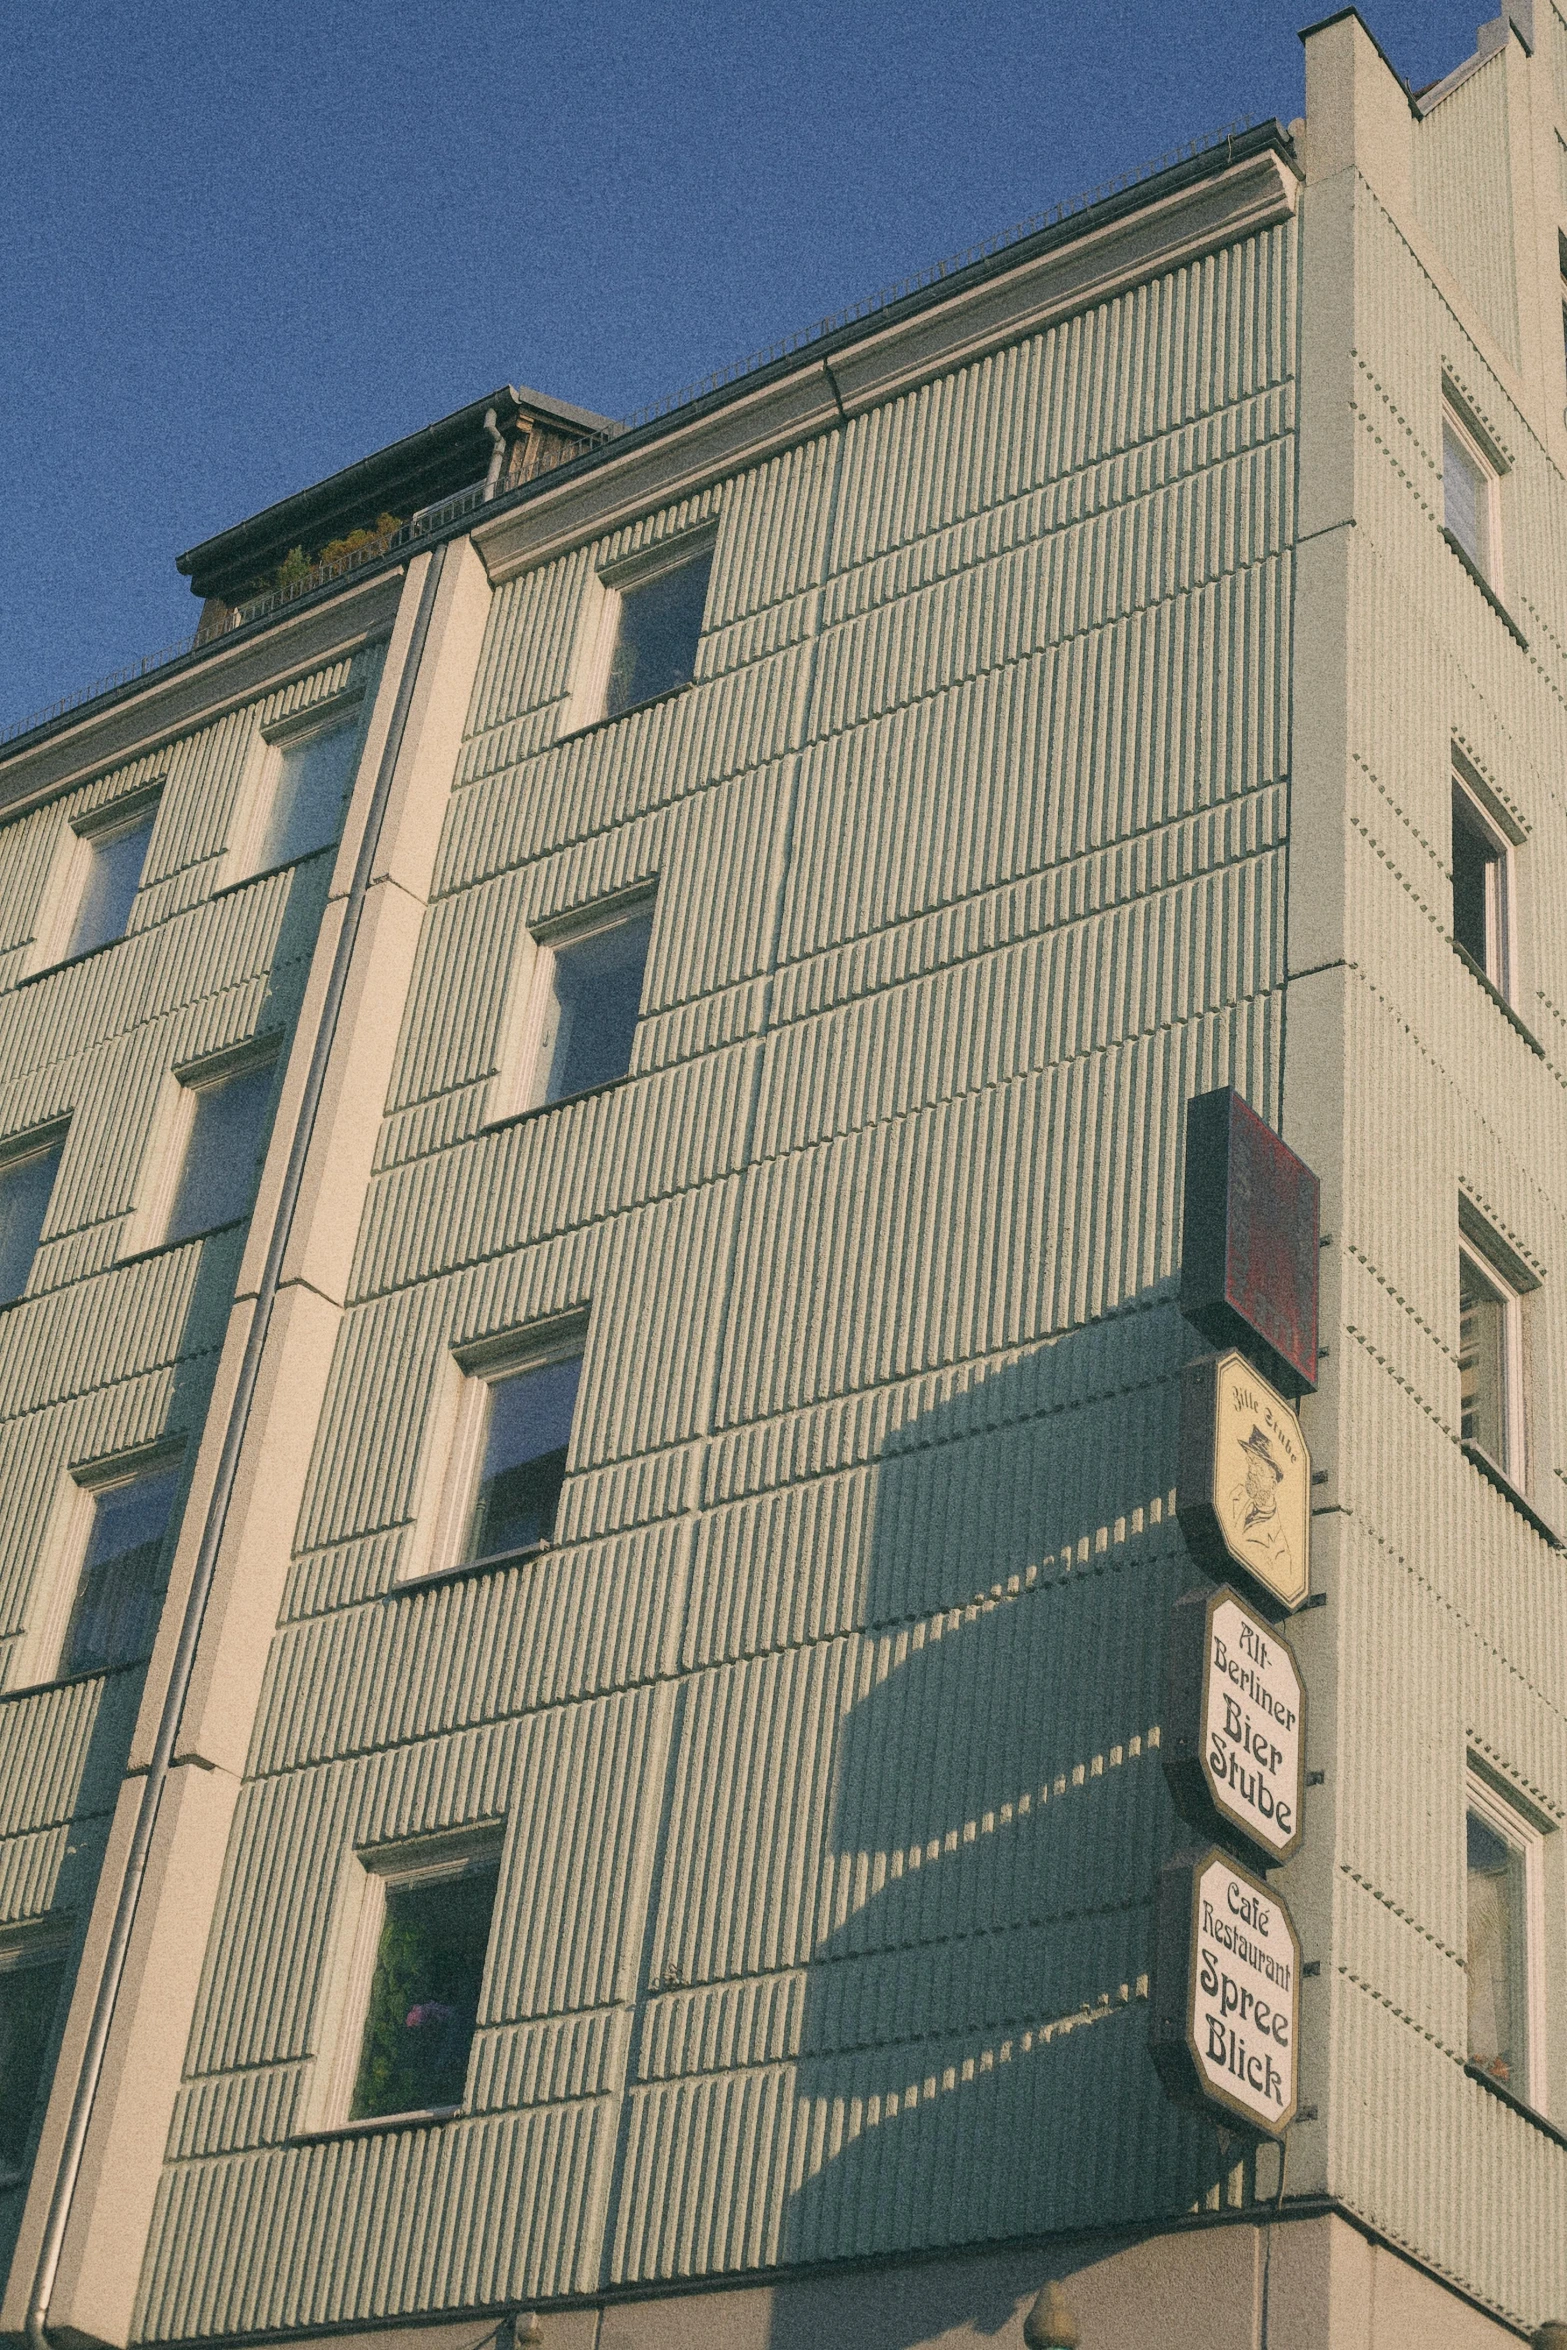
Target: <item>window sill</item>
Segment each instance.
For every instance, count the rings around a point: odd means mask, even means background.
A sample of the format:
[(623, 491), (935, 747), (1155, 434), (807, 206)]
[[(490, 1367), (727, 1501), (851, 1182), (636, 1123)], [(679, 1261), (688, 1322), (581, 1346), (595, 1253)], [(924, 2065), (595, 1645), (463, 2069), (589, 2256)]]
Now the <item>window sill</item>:
[(1463, 2069), (1468, 2076), (1561, 2147), (1567, 2148), (1567, 2133), (1509, 2087), (1498, 2080), (1477, 2063), (1467, 2061)]
[(84, 1668), (46, 1680), (0, 1691), (0, 1705), (36, 1697), (96, 1679), (107, 1679), (119, 1674), (142, 1670), (149, 1660), (146, 1655), (118, 1663)]
[(399, 2132), (441, 2124), (459, 2117), (465, 2109), (455, 2105), (399, 2114), (370, 2117), (320, 2129), (292, 2132), (286, 2142), (290, 2145), (308, 2145), (361, 2137), (368, 2134)]
[(247, 873), (213, 890), (206, 902), (213, 903), (241, 890), (329, 854), (335, 854), (340, 842), (336, 839), (313, 850), (302, 852), (297, 856), (273, 865)]
[(124, 943), (135, 934), (124, 930), (115, 937), (105, 940), (25, 974), (15, 982), (15, 992), (82, 965)]
[(479, 1131), (482, 1135), (498, 1132), (547, 1115), (557, 1110), (613, 1091), (631, 1082), (632, 1072), (628, 1071), (614, 1078), (603, 1080), (598, 1084), (482, 1122)]
[(1528, 641), (1520, 628), (1484, 575), (1453, 532), (1444, 526), (1442, 536), (1491, 607), (1523, 650), (1528, 651)]
[(1461, 1449), (1468, 1459), (1552, 1548), (1564, 1548), (1562, 1537), (1529, 1502), (1500, 1467), (1483, 1448), (1474, 1442), (1460, 1439)]
[(562, 731), (555, 738), (556, 742), (574, 741), (593, 733), (618, 724), (630, 717), (658, 706), (692, 690), (695, 680), (687, 679), (681, 683), (630, 705), (612, 715), (605, 715)]
[(239, 1230), (249, 1222), (249, 1212), (244, 1216), (136, 1251), (113, 1259), (105, 1270), (116, 1270), (141, 1264), (179, 1249), (208, 1240), (221, 1234)]
[(1449, 941), (1462, 964), (1482, 987), (1530, 1049), (1540, 1058), (1545, 1059), (1545, 1050), (1477, 960), (1457, 939)]
[(554, 1547), (553, 1537), (544, 1537), (530, 1545), (431, 1572), (401, 1578), (382, 1594), (383, 1601), (391, 1602), (411, 1594), (506, 1569), (536, 1560)]

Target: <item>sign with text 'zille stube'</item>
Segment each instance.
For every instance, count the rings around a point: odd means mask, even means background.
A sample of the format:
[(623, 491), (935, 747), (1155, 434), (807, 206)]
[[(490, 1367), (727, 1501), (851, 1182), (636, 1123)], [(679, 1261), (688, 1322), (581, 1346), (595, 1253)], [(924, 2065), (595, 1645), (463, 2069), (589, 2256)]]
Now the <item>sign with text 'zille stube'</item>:
[(1298, 1940), (1283, 1904), (1265, 1885), (1216, 1849), (1168, 1862), (1159, 1879), (1149, 2048), (1168, 2094), (1231, 2123), (1239, 2121), (1266, 2136), (1281, 2137), (1296, 2113), (1300, 1957)]
[(1305, 1699), (1302, 1677), (1288, 1644), (1235, 1591), (1226, 1588), (1192, 1590), (1176, 1603), (1171, 1615), (1167, 1707), (1161, 1747), (1162, 1765), (1178, 1811), (1208, 1832), (1243, 1837), (1265, 1867), (1288, 1861), (1301, 1840), (1305, 1766)]
[(1178, 1521), (1197, 1562), (1218, 1574), (1236, 1570), (1289, 1611), (1301, 1606), (1309, 1596), (1310, 1458), (1295, 1411), (1238, 1351), (1188, 1362), (1182, 1373), (1177, 1504)]

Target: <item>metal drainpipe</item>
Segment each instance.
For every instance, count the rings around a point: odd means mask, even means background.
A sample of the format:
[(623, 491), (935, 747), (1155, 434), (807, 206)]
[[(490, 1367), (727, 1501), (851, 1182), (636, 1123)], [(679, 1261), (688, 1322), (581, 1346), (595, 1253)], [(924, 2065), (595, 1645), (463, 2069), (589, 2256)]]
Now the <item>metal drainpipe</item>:
[(137, 1817), (46, 2222), (24, 2331), (31, 2350), (54, 2350), (45, 2328), (161, 1802), (170, 1769), (277, 1291), (379, 838), (428, 632), (446, 550), (445, 542), (433, 549), (377, 776), (333, 962), (272, 1231), (162, 1713)]
[(487, 502), (495, 496), (506, 450), (505, 439), (499, 429), (495, 410), (493, 406), (486, 410), (483, 420), (484, 428), (492, 441), (492, 454), (482, 492), (482, 500)]

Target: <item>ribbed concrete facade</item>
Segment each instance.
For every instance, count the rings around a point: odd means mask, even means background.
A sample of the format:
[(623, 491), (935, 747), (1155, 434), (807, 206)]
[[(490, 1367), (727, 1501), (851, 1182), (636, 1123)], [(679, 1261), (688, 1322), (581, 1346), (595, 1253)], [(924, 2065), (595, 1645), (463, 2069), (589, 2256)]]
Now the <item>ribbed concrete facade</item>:
[[(355, 2337), (473, 2345), (521, 2310), (571, 2350), (1015, 2341), (1051, 2279), (1089, 2345), (1495, 2344), (1567, 2311), (1567, 1726), (1561, 1320), (1567, 923), (1567, 450), (1557, 225), (1567, 225), (1567, 24), (1542, 4), (1417, 104), (1350, 15), (1309, 37), (1306, 123), (1247, 134), (475, 511), (0, 757), (0, 1141), (70, 1126), (26, 1295), (1, 1316), (0, 1958), (52, 1923), (72, 1953), (22, 2177), (0, 2192), (1, 2328), (74, 2345)], [(1323, 1384), (1304, 1412), (1317, 1469), (1312, 1607), (1292, 1627), (1313, 1705), (1305, 1845), (1282, 1875), (1310, 1971), (1288, 2163), (1168, 2103), (1146, 2052), (1154, 1878), (1186, 1831), (1160, 1771), (1167, 1614), (1199, 1577), (1174, 1520), (1178, 1371), (1200, 1344), (1176, 1308), (1186, 1102), (1233, 1084), (1323, 1178)], [(459, 2110), (351, 2120), (357, 1887), (383, 1855), (498, 1851), (495, 1911)], [(179, 1436), (187, 1495), (151, 1664), (46, 1678), (72, 1485)], [(586, 1333), (564, 1487), (544, 1548), (453, 1563), (457, 1394), (519, 1341)], [(517, 1077), (534, 956), (584, 915), (652, 904), (651, 943), (626, 1075), (540, 1108)], [(176, 1074), (275, 1038), (279, 1105), (250, 1220), (170, 1246), (147, 1228), (157, 1131)], [(1464, 1790), (1473, 1770), (1538, 1850), (1529, 2096), (1468, 2071)], [(712, 551), (690, 684), (604, 721), (585, 684), (601, 598), (685, 547)], [(358, 711), (363, 744), (337, 850), (250, 875), (240, 850), (266, 742), (296, 739), (314, 707)], [(157, 784), (162, 796), (127, 935), (83, 958), (37, 969), (64, 830)], [(1528, 1423), (1499, 1482), (1460, 1445), (1459, 1236), (1514, 1284)], [(1511, 965), (1500, 988), (1454, 950), (1454, 771), (1510, 858)], [(1488, 584), (1444, 533), (1443, 414), (1459, 414), (1494, 468), (1502, 555)]]

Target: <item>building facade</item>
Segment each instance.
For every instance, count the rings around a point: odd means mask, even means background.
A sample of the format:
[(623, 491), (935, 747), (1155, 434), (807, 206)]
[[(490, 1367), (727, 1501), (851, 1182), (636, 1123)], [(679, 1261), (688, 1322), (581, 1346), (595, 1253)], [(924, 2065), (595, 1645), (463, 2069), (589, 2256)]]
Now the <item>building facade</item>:
[[(543, 2341), (595, 2350), (1049, 2340), (1238, 2349), (1506, 2343), (1567, 2314), (1567, 1321), (1567, 427), (1567, 18), (1513, 6), (1444, 83), (1412, 97), (1352, 10), (1306, 35), (1306, 115), (1202, 150), (635, 430), (509, 389), (180, 560), (206, 602), (191, 654), (10, 742), (0, 766), (0, 2252), (6, 2337), (66, 2345)], [(1170, 2103), (1147, 2054), (1154, 1883), (1184, 1830), (1161, 1773), (1166, 1623), (1199, 1576), (1174, 1518), (1180, 1368), (1202, 1347), (1177, 1310), (1186, 1103), (1233, 1085), (1322, 1179), (1321, 1364), (1302, 1416), (1314, 1463), (1312, 1601), (1290, 1624), (1311, 1700), (1305, 1839), (1276, 1880), (1302, 1938), (1301, 2107), (1281, 2149)]]

